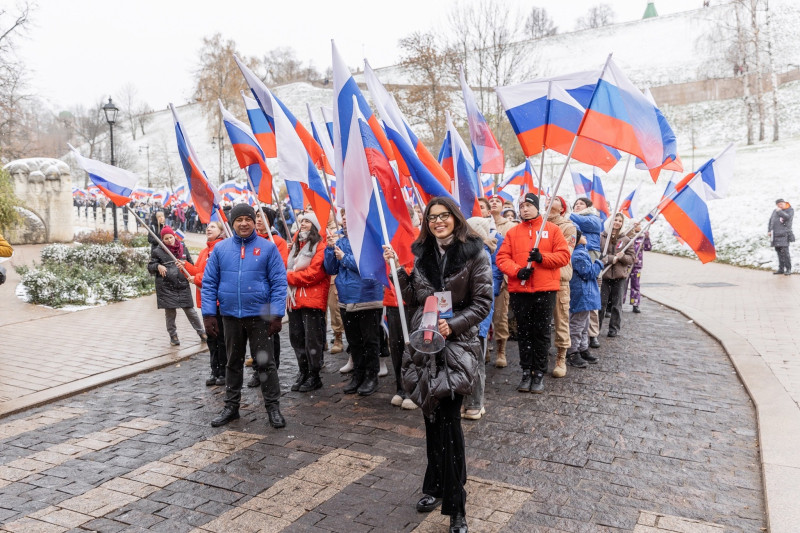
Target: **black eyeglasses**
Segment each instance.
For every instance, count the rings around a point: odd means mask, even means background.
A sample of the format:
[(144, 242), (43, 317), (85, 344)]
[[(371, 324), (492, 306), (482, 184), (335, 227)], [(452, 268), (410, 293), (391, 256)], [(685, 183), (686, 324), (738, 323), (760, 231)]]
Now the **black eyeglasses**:
[(426, 218), (428, 222), (435, 222), (437, 219), (443, 221), (447, 221), (450, 217), (452, 213), (446, 211), (438, 214), (429, 214)]

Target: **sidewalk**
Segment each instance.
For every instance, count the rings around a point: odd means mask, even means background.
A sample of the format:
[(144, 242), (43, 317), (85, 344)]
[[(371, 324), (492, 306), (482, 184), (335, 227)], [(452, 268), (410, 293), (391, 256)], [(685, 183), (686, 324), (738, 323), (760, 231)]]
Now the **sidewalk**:
[(798, 447), (800, 440), (800, 327), (800, 276), (774, 276), (769, 272), (740, 268), (714, 263), (703, 265), (697, 261), (648, 252), (644, 263), (642, 291), (645, 296), (681, 312), (714, 337), (723, 345), (756, 406), (759, 425), (759, 439), (770, 532), (795, 531), (800, 520), (800, 454)]
[(169, 344), (163, 311), (157, 309), (155, 295), (74, 312), (70, 312), (25, 304), (14, 294), (19, 278), (12, 266), (38, 262), (42, 245), (16, 246), (13, 259), (5, 263), (8, 274), (7, 282), (0, 287), (0, 417), (107, 383), (182, 360), (205, 348), (181, 312), (177, 320), (181, 346), (175, 348)]

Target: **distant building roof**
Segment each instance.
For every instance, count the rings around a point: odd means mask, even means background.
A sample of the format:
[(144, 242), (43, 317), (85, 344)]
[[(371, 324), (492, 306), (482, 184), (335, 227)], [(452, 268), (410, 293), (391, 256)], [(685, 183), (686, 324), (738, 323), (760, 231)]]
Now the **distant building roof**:
[(657, 17), (658, 15), (654, 2), (648, 2), (648, 4), (644, 13), (643, 18), (643, 19), (654, 18), (652, 17)]

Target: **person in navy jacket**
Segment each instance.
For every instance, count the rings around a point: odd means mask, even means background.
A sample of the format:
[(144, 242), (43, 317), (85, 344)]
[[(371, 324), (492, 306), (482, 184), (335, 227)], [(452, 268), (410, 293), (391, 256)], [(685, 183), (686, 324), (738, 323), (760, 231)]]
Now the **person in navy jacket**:
[(202, 311), (206, 327), (211, 335), (216, 328), (216, 303), (219, 302), (219, 311), (222, 317), (227, 355), (225, 407), (210, 425), (217, 427), (239, 418), (245, 349), (248, 337), (254, 350), (254, 363), (259, 373), (261, 389), (270, 424), (276, 428), (285, 427), (285, 421), (279, 410), (280, 386), (274, 358), (271, 336), (281, 330), (287, 293), (287, 276), (283, 261), (276, 246), (267, 239), (258, 236), (255, 230), (256, 218), (254, 208), (241, 202), (229, 211), (235, 235), (217, 244), (208, 259), (204, 273), (202, 291)]

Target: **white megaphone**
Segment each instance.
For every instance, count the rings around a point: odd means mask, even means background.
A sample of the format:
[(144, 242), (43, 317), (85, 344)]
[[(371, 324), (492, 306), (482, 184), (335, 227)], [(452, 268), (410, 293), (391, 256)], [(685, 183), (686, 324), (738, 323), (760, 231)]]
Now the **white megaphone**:
[(424, 305), (422, 318), (420, 328), (410, 335), (410, 344), (416, 351), (430, 354), (439, 352), (444, 348), (445, 340), (438, 330), (438, 301), (437, 297), (432, 295), (427, 298)]

